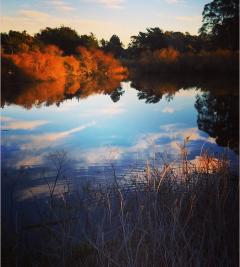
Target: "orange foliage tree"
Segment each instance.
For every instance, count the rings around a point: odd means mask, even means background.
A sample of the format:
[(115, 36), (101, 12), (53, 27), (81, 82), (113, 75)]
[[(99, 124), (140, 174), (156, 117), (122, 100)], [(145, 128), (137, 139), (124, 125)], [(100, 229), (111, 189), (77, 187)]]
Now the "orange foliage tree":
[[(109, 76), (122, 73), (126, 73), (126, 69), (122, 66), (120, 62), (111, 55), (97, 49), (87, 49), (83, 47), (79, 47), (77, 56), (69, 55), (71, 56), (63, 56), (61, 50), (57, 47), (53, 45), (45, 46), (42, 50), (24, 52), (24, 50), (15, 54), (1, 54), (2, 58), (9, 61), (30, 79), (36, 81), (53, 81), (64, 77), (77, 76), (81, 79), (87, 78), (90, 76), (102, 75), (110, 77)], [(4, 73), (9, 73), (14, 74), (12, 70), (8, 70)]]

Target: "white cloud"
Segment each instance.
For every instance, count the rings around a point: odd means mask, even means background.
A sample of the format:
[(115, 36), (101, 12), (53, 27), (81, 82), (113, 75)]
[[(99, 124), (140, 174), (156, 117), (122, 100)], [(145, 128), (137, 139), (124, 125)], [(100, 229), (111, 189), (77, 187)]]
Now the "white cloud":
[(116, 104), (111, 104), (101, 108), (88, 110), (83, 111), (81, 114), (82, 117), (99, 116), (113, 116), (121, 114), (125, 112), (126, 110), (123, 106), (122, 104), (114, 103)]
[(58, 132), (40, 135), (29, 135), (25, 138), (29, 139), (27, 143), (24, 143), (19, 147), (23, 150), (29, 150), (33, 149), (34, 150), (38, 149), (42, 149), (52, 145), (54, 145), (54, 143), (71, 135), (74, 133), (81, 131), (85, 129), (93, 126), (96, 124), (95, 121), (93, 121), (91, 122), (78, 127), (71, 129), (67, 131)]
[(49, 14), (42, 12), (41, 12), (34, 10), (27, 9), (23, 9), (19, 11), (19, 15), (24, 16), (24, 18), (28, 18), (33, 19), (33, 18), (40, 19), (46, 19), (50, 17)]
[(123, 153), (124, 153), (124, 149), (119, 147), (115, 147), (105, 146), (106, 147), (102, 147), (88, 150), (89, 151), (85, 151), (82, 155), (77, 154), (76, 157), (79, 160), (89, 165), (98, 164), (102, 164), (116, 160), (120, 160)]
[(176, 110), (170, 107), (166, 107), (161, 111), (164, 113), (174, 113), (175, 111)]
[(1, 122), (5, 122), (13, 120), (11, 119), (13, 118), (7, 117), (1, 116)]
[(26, 121), (22, 121), (13, 119), (13, 118), (4, 117), (0, 119), (7, 124), (3, 125), (5, 126), (2, 126), (2, 129), (6, 130), (32, 130), (42, 125), (49, 123), (49, 122), (44, 120)]
[(165, 2), (167, 2), (169, 4), (176, 4), (180, 1), (178, 0), (165, 0)]
[(76, 9), (77, 8), (75, 8), (67, 3), (67, 2), (60, 0), (47, 0), (45, 3), (52, 6), (53, 7), (58, 10), (63, 11), (72, 11)]
[(99, 4), (111, 9), (122, 9), (124, 7), (125, 1), (126, 0), (84, 0), (84, 2), (93, 3)]

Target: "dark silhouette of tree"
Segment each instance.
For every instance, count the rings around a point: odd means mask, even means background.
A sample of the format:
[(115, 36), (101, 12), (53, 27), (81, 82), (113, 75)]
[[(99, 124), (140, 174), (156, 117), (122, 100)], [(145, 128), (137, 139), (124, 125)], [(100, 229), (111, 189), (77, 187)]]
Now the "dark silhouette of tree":
[(62, 26), (58, 28), (51, 28), (47, 27), (46, 29), (40, 31), (40, 33), (36, 34), (35, 38), (46, 44), (52, 44), (57, 46), (63, 51), (65, 55), (75, 54), (76, 53), (76, 49), (78, 46), (82, 46), (88, 48), (97, 48), (98, 46), (98, 42), (96, 38), (92, 32), (90, 35), (85, 35), (79, 36), (77, 32), (69, 27)]
[(198, 95), (196, 99), (195, 108), (197, 109), (198, 113), (197, 123), (200, 130), (207, 132), (211, 137), (215, 138), (218, 145), (226, 147), (228, 146), (236, 152), (239, 153), (239, 144), (238, 140), (239, 136), (239, 124), (238, 126), (239, 116), (238, 111), (239, 109), (238, 96), (234, 95), (227, 95), (215, 96), (211, 93), (204, 93), (202, 96)]
[(14, 54), (20, 52), (26, 52), (30, 50), (34, 50), (38, 49), (41, 45), (41, 43), (39, 42), (25, 31), (21, 32), (15, 31), (10, 30), (9, 33), (1, 33), (1, 46), (3, 50), (4, 53), (9, 54)]
[(81, 35), (80, 38), (79, 45), (82, 46), (86, 47), (87, 48), (99, 48), (99, 44), (97, 39), (95, 35), (92, 33), (89, 34), (91, 35)]
[(131, 42), (127, 50), (127, 54), (129, 58), (139, 57), (141, 54), (163, 49), (166, 48), (172, 48), (178, 51), (183, 53), (187, 52), (191, 52), (195, 53), (200, 51), (209, 46), (206, 38), (205, 39), (201, 37), (194, 35), (190, 35), (188, 32), (184, 33), (179, 32), (167, 31), (163, 32), (160, 28), (150, 28), (145, 32), (141, 32), (136, 36), (131, 36)]
[(203, 15), (203, 24), (199, 31), (201, 35), (206, 36), (206, 33), (210, 35), (212, 40), (215, 47), (219, 47), (231, 49), (238, 49), (239, 43), (239, 5), (238, 0), (214, 0), (210, 3), (205, 5), (202, 15)]
[(149, 103), (153, 104), (157, 103), (161, 100), (163, 95), (159, 94), (158, 95), (153, 92), (149, 91), (140, 91), (140, 93), (139, 91), (137, 95), (140, 101), (141, 100), (145, 100), (145, 103)]
[(121, 86), (119, 87), (114, 91), (110, 94), (110, 96), (113, 102), (117, 102), (121, 99), (120, 98), (125, 92)]
[(156, 27), (157, 28), (148, 28), (146, 33), (142, 32), (138, 32), (140, 33), (136, 36), (133, 36), (131, 37), (132, 41), (130, 45), (133, 48), (141, 50), (154, 50), (164, 48), (168, 46), (164, 37), (164, 34), (162, 30)]
[(119, 58), (123, 56), (124, 56), (124, 51), (123, 44), (120, 39), (117, 35), (112, 35), (112, 36), (109, 41), (107, 41), (103, 39), (100, 42), (102, 47), (104, 51), (112, 54), (116, 57)]
[(40, 31), (40, 33), (36, 34), (36, 38), (41, 41), (45, 44), (52, 44), (57, 46), (66, 54), (74, 54), (75, 52), (76, 47), (79, 45), (80, 41), (80, 37), (75, 30), (74, 30), (69, 27), (62, 26), (58, 28), (51, 28), (47, 27), (47, 28)]

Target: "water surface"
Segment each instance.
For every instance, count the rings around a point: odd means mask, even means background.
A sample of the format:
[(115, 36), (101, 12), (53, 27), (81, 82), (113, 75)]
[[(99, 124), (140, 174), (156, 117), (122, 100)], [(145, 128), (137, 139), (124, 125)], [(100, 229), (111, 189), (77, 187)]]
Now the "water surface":
[(92, 83), (78, 90), (78, 84), (67, 86), (59, 82), (49, 83), (12, 85), (4, 88), (2, 98), (2, 168), (38, 167), (48, 163), (48, 153), (65, 150), (77, 170), (82, 168), (88, 171), (109, 164), (126, 168), (135, 164), (144, 165), (148, 159), (160, 163), (167, 160), (171, 161), (179, 157), (179, 149), (185, 138), (190, 140), (187, 145), (190, 160), (196, 160), (204, 149), (216, 155), (227, 153), (233, 164), (237, 163), (238, 147), (238, 92), (236, 84), (225, 81), (191, 80), (183, 78), (173, 80), (167, 78), (141, 77), (118, 84), (102, 85)]

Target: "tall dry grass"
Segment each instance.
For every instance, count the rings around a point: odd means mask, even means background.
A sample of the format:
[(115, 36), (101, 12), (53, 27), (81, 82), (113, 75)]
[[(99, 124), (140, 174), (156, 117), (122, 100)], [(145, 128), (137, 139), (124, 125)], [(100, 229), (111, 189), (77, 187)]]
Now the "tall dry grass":
[[(31, 225), (26, 225), (18, 230), (18, 241), (21, 247), (7, 249), (4, 260), (5, 266), (16, 266), (16, 259), (19, 266), (117, 266), (121, 267), (130, 266), (140, 267), (159, 266), (238, 266), (238, 183), (236, 175), (231, 174), (228, 161), (223, 157), (217, 160), (203, 152), (201, 156), (201, 166), (187, 159), (186, 148), (184, 144), (181, 151), (181, 163), (177, 165), (166, 162), (161, 168), (154, 167), (148, 162), (143, 173), (132, 172), (130, 176), (117, 177), (115, 168), (111, 164), (113, 183), (100, 185), (85, 183), (75, 194), (68, 179), (59, 176), (64, 164), (65, 153), (54, 154), (48, 159), (53, 160), (56, 171), (55, 179), (47, 180), (49, 190), (48, 209), (44, 214), (40, 223)], [(37, 232), (38, 240), (37, 246), (31, 239), (29, 244), (25, 243), (23, 236), (28, 234), (33, 237)], [(65, 179), (65, 185), (61, 191), (57, 190), (57, 184), (62, 184)]]

